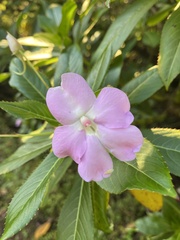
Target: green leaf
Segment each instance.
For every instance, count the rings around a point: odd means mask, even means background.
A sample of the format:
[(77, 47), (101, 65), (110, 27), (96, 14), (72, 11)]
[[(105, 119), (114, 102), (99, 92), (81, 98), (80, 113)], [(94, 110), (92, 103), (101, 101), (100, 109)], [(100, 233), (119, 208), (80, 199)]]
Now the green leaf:
[(61, 23), (59, 27), (59, 32), (64, 38), (64, 36), (68, 36), (69, 31), (73, 21), (77, 7), (76, 2), (73, 0), (67, 0), (64, 4), (62, 8), (62, 19)]
[(38, 15), (38, 21), (41, 29), (48, 33), (56, 34), (58, 30), (57, 26), (55, 24), (52, 19), (50, 19), (47, 17), (43, 15)]
[(148, 216), (138, 219), (135, 223), (137, 230), (138, 231), (146, 235), (147, 236), (153, 236), (162, 234), (167, 232), (171, 232), (172, 230), (171, 228), (164, 217), (163, 217), (162, 213), (158, 212), (154, 212), (156, 213), (152, 213), (148, 214)]
[(58, 223), (58, 228), (57, 237), (58, 239), (75, 240), (93, 240), (93, 217), (92, 208), (91, 197), (90, 184), (85, 182), (81, 179), (78, 176), (65, 204), (62, 209)]
[(166, 239), (168, 240), (179, 240), (180, 238), (180, 230), (178, 231), (177, 231), (169, 238)]
[(180, 59), (180, 7), (172, 13), (170, 17), (166, 22), (163, 28), (160, 45), (160, 52), (158, 62), (159, 72), (164, 84), (167, 89), (171, 83), (180, 72), (180, 63), (179, 65)]
[(68, 50), (69, 54), (68, 67), (70, 72), (72, 72), (77, 73), (81, 75), (83, 71), (83, 58), (82, 53), (80, 47), (76, 44), (72, 45)]
[(117, 51), (122, 45), (138, 22), (143, 16), (153, 5), (153, 4), (157, 2), (157, 0), (152, 0), (148, 1), (144, 0), (138, 0), (131, 4), (129, 8), (126, 9), (112, 24), (108, 30), (103, 40), (99, 46), (93, 58), (93, 62), (94, 64), (92, 69), (88, 77), (88, 82), (92, 87), (95, 91), (100, 87), (104, 77), (106, 73), (109, 66), (110, 62), (114, 55)]
[(11, 86), (16, 88), (28, 98), (43, 102), (45, 101), (45, 98), (46, 94), (49, 84), (47, 80), (43, 77), (44, 84), (42, 81), (42, 76), (41, 76), (35, 71), (36, 70), (25, 63), (24, 64), (26, 65), (23, 65), (20, 59), (15, 58), (11, 61), (10, 68), (11, 75), (10, 84)]
[(157, 67), (156, 66), (152, 68), (151, 68), (136, 78), (127, 83), (122, 89), (123, 91), (127, 93), (128, 96), (131, 103), (140, 103), (145, 100), (149, 98), (151, 96), (163, 86), (163, 84), (159, 75)]
[(155, 128), (155, 129), (148, 130), (144, 130), (143, 132), (144, 136), (156, 146), (160, 151), (166, 161), (166, 162), (171, 173), (172, 173), (175, 175), (180, 176), (180, 130), (172, 129)]
[(46, 188), (49, 179), (53, 174), (56, 169), (61, 166), (63, 159), (57, 159), (51, 152), (45, 159), (32, 174), (25, 183), (18, 191), (15, 195), (10, 204), (8, 210), (6, 220), (5, 229), (3, 234), (1, 240), (7, 239), (12, 236), (16, 233), (28, 223), (32, 218), (42, 201)]
[(1, 73), (0, 76), (0, 83), (6, 80), (10, 77), (10, 73)]
[(142, 218), (137, 220), (135, 223), (137, 230), (147, 236), (151, 237), (153, 237), (149, 239), (160, 240), (164, 239), (171, 240), (177, 240), (180, 235), (180, 205), (177, 200), (169, 198), (170, 197), (164, 197), (163, 204), (163, 210), (161, 213), (159, 212), (148, 214), (148, 216)]
[(112, 49), (112, 55), (114, 55), (119, 48), (120, 48), (131, 32), (138, 22), (143, 16), (157, 1), (158, 0), (151, 0), (147, 2), (146, 0), (138, 0), (134, 2), (114, 21), (106, 33), (106, 34), (103, 40), (99, 46), (94, 56), (94, 61), (97, 61), (102, 55), (109, 45), (111, 45)]
[(63, 41), (61, 37), (62, 36), (60, 36), (56, 33), (45, 32), (42, 32), (34, 34), (34, 38), (40, 41), (45, 41), (43, 42), (49, 43), (55, 45), (59, 47), (62, 47), (63, 45)]
[(128, 189), (143, 189), (151, 191), (158, 192), (164, 195), (173, 196), (171, 197), (177, 196), (172, 184), (170, 175), (162, 157), (154, 146), (148, 141), (144, 138), (144, 143), (139, 153), (137, 153), (136, 158), (137, 160), (127, 162), (123, 162), (116, 159), (113, 161), (114, 165), (114, 171), (110, 177), (101, 181), (96, 183), (102, 187), (102, 188), (111, 193), (120, 193)]
[[(0, 164), (0, 174), (4, 174), (13, 170), (21, 166), (29, 161), (33, 159), (47, 150), (51, 147), (51, 143), (52, 141), (53, 140), (49, 139), (49, 136), (45, 136), (47, 137), (35, 142), (27, 143), (19, 147), (12, 155), (2, 162)], [(32, 142), (32, 139), (31, 140)]]
[(153, 48), (157, 47), (159, 45), (160, 39), (160, 33), (157, 31), (153, 30), (150, 30), (146, 31), (143, 35), (142, 42), (144, 42), (142, 43)]
[(67, 52), (63, 53), (60, 56), (58, 61), (56, 65), (54, 76), (54, 86), (59, 86), (61, 82), (61, 75), (64, 73), (69, 71), (69, 53)]
[(88, 83), (94, 91), (98, 90), (100, 87), (107, 72), (107, 70), (109, 66), (111, 60), (112, 54), (111, 47), (110, 45), (102, 55), (98, 62), (93, 66), (91, 71), (89, 75), (88, 76), (87, 81)]
[(56, 33), (58, 32), (58, 28), (61, 22), (62, 16), (62, 11), (61, 6), (55, 4), (51, 4), (47, 10), (46, 12), (46, 16), (42, 15), (38, 15), (38, 19), (41, 30), (42, 29), (49, 33)]
[(14, 116), (19, 117), (25, 119), (30, 119), (34, 118), (46, 121), (55, 126), (59, 125), (59, 123), (57, 122), (49, 111), (46, 105), (40, 102), (32, 100), (24, 100), (26, 101), (18, 102), (6, 102), (4, 101), (0, 102), (0, 108), (1, 108), (7, 112), (14, 115)]
[(43, 199), (44, 201), (42, 202), (45, 204), (41, 206), (44, 207), (44, 206), (48, 200), (49, 199), (49, 195), (53, 190), (56, 185), (62, 178), (69, 167), (72, 163), (72, 159), (68, 157), (67, 158), (66, 157), (62, 163), (60, 168), (56, 168), (53, 174), (49, 180), (47, 187), (47, 189), (45, 195)]
[(59, 87), (61, 75), (66, 72), (73, 72), (82, 75), (83, 71), (83, 58), (82, 53), (79, 46), (77, 44), (73, 44), (75, 45), (70, 46), (66, 52), (60, 55), (59, 59), (56, 66), (54, 78), (54, 85)]
[(150, 27), (151, 27), (155, 26), (161, 22), (166, 18), (167, 18), (167, 17), (174, 7), (175, 6), (171, 4), (167, 5), (169, 4), (164, 4), (164, 7), (162, 8), (153, 15), (150, 15), (150, 16), (147, 21), (147, 25)]
[(92, 182), (92, 189), (91, 187), (92, 195), (93, 210), (94, 216), (94, 223), (96, 228), (101, 230), (104, 232), (108, 233), (112, 231), (112, 229), (110, 229), (110, 225), (108, 221), (107, 214), (107, 210), (109, 198), (109, 193), (104, 190), (98, 186), (95, 182)]
[(103, 85), (103, 87), (109, 85), (115, 87), (117, 87), (119, 83), (121, 70), (122, 70), (123, 62), (121, 54), (120, 56), (119, 56), (115, 58), (110, 66), (110, 68), (106, 76), (105, 77)]
[(180, 232), (180, 203), (179, 204), (178, 200), (167, 197), (164, 197), (163, 211), (163, 215), (169, 224), (172, 228), (174, 230), (175, 230), (179, 229)]
[(62, 7), (60, 5), (56, 4), (51, 4), (47, 10), (46, 12), (46, 16), (53, 21), (54, 25), (58, 27), (60, 25), (62, 18)]

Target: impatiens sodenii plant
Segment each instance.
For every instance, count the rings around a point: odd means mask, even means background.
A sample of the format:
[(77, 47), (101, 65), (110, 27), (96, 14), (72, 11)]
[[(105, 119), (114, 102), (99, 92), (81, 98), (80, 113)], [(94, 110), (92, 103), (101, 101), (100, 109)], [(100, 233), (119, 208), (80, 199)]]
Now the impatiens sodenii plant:
[[(94, 239), (94, 228), (109, 233), (110, 227), (106, 216), (108, 193), (119, 194), (127, 190), (144, 190), (173, 198), (177, 195), (172, 183), (170, 173), (180, 176), (180, 148), (180, 130), (159, 128), (141, 130), (132, 124), (134, 117), (130, 110), (130, 104), (139, 104), (149, 98), (163, 86), (167, 89), (180, 72), (179, 64), (180, 58), (180, 11), (179, 4), (165, 10), (166, 14), (161, 20), (171, 13), (163, 27), (160, 43), (159, 58), (157, 64), (124, 85), (120, 91), (117, 82), (121, 77), (121, 65), (115, 68), (112, 62), (119, 59), (119, 50), (126, 41), (144, 15), (159, 1), (155, 0), (136, 0), (122, 13), (116, 19), (110, 26), (96, 50), (92, 55), (91, 63), (83, 67), (83, 57), (87, 63), (87, 57), (83, 51), (83, 38), (97, 22), (98, 18), (90, 24), (90, 20), (96, 5), (96, 1), (89, 2), (83, 5), (81, 15), (75, 19), (77, 6), (75, 1), (69, 0), (63, 6), (55, 5), (49, 7), (45, 16), (39, 16), (40, 27), (46, 32), (39, 33), (30, 39), (41, 48), (46, 47), (50, 52), (49, 58), (52, 62), (53, 75), (46, 72), (41, 72), (30, 62), (28, 55), (15, 38), (8, 34), (7, 38), (10, 49), (17, 56), (10, 62), (10, 85), (18, 89), (21, 94), (27, 99), (17, 102), (0, 101), (0, 107), (9, 113), (23, 119), (39, 119), (42, 123), (41, 127), (25, 136), (21, 134), (16, 134), (11, 136), (23, 138), (25, 143), (18, 148), (16, 152), (0, 164), (0, 173), (4, 174), (19, 167), (43, 153), (48, 154), (45, 158), (16, 193), (8, 208), (4, 232), (0, 240), (7, 239), (15, 234), (30, 221), (44, 199), (61, 179), (67, 177), (66, 171), (71, 168), (74, 175), (74, 184), (60, 213), (57, 229), (57, 239), (63, 240), (74, 239), (90, 240)], [(158, 224), (165, 218), (170, 225), (171, 216), (167, 210), (173, 203), (178, 212), (179, 205), (165, 197), (162, 214), (150, 216), (150, 224), (146, 229), (142, 229), (141, 224), (144, 220), (137, 222), (137, 229), (147, 235), (162, 234), (177, 237), (180, 233), (178, 220), (170, 228), (157, 232), (150, 232), (146, 231), (156, 217)], [(26, 45), (26, 39), (21, 39), (22, 44)], [(105, 11), (101, 11), (97, 16), (101, 17)], [(71, 30), (72, 39), (68, 36)], [(40, 38), (40, 43), (35, 37)], [(108, 7), (110, 2), (106, 1)]]

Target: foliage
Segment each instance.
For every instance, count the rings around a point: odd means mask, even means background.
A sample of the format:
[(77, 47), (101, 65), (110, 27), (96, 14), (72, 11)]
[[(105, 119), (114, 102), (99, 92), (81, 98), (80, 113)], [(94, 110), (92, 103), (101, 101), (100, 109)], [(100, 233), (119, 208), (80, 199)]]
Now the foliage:
[[(164, 199), (162, 212), (152, 213), (145, 217), (136, 221), (136, 227), (138, 231), (154, 239), (178, 239), (180, 235), (179, 225), (180, 225), (179, 203), (174, 199), (177, 194), (172, 182), (171, 173), (179, 177), (180, 139), (180, 130), (160, 127), (143, 130), (144, 144), (136, 159), (130, 162), (121, 162), (113, 157), (114, 171), (111, 177), (99, 182), (85, 183), (78, 177), (70, 158), (58, 159), (51, 151), (51, 141), (53, 130), (58, 124), (49, 111), (45, 103), (46, 92), (50, 86), (59, 86), (61, 73), (74, 72), (83, 75), (97, 95), (102, 86), (109, 85), (120, 88), (127, 93), (136, 117), (141, 116), (145, 118), (147, 111), (154, 99), (154, 94), (158, 94), (160, 89), (170, 90), (174, 83), (177, 87), (180, 70), (179, 64), (180, 58), (180, 3), (173, 1), (142, 0), (128, 1), (80, 1), (68, 0), (61, 4), (55, 3), (51, 4), (45, 1), (28, 3), (11, 29), (5, 26), (6, 30), (10, 30), (14, 33), (20, 33), (19, 43), (25, 48), (9, 62), (11, 54), (7, 47), (7, 43), (4, 39), (0, 43), (0, 53), (3, 58), (0, 77), (1, 85), (10, 77), (9, 85), (19, 91), (19, 97), (14, 101), (0, 101), (0, 107), (7, 112), (24, 120), (30, 120), (37, 119), (40, 128), (25, 135), (17, 133), (15, 137), (19, 137), (25, 142), (13, 154), (0, 163), (0, 174), (4, 174), (23, 166), (23, 165), (43, 153), (47, 155), (18, 191), (13, 198), (8, 208), (4, 232), (0, 239), (4, 240), (10, 238), (28, 224), (39, 207), (41, 207), (46, 198), (63, 178), (67, 178), (66, 171), (72, 167), (74, 184), (60, 213), (57, 228), (57, 239), (95, 239), (95, 228), (109, 234), (112, 229), (107, 213), (109, 194), (120, 194), (126, 190), (146, 190), (164, 195)], [(29, 16), (33, 12), (29, 31), (27, 21), (24, 26), (23, 16)], [(10, 64), (9, 73), (6, 67)], [(107, 26), (103, 28), (104, 20)], [(149, 115), (153, 115), (152, 108)], [(3, 138), (8, 136), (0, 134)]]

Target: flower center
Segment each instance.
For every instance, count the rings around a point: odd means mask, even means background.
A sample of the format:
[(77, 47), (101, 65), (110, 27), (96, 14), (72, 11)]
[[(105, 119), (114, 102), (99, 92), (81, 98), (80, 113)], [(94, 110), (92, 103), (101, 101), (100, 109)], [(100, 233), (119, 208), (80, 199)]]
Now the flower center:
[(86, 133), (91, 134), (95, 134), (96, 132), (96, 126), (92, 120), (85, 116), (82, 116), (80, 119), (81, 124), (83, 125), (84, 129), (86, 132)]
[(91, 120), (85, 116), (82, 116), (80, 120), (83, 126), (86, 127), (90, 127), (92, 124)]

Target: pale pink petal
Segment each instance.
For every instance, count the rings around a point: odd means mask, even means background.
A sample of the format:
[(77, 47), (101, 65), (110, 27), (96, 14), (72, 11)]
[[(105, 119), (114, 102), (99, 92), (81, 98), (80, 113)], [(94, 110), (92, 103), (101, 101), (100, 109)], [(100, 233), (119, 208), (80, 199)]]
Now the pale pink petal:
[(101, 144), (98, 139), (95, 135), (87, 135), (87, 147), (86, 151), (81, 160), (81, 161), (78, 166), (78, 171), (80, 175), (86, 182), (92, 181), (100, 181), (104, 178), (105, 178), (109, 177), (113, 170), (113, 165), (111, 157), (109, 155), (105, 149)]
[(52, 143), (52, 149), (54, 153), (57, 157), (61, 158), (69, 156), (77, 163), (79, 163), (81, 158), (84, 153), (86, 149), (86, 136), (85, 131), (80, 128), (78, 123), (76, 123), (72, 125), (68, 125), (60, 126), (55, 129), (53, 138)]
[(61, 78), (62, 78), (61, 86), (59, 87), (50, 88), (47, 93), (46, 98), (47, 105), (49, 109), (52, 114), (58, 121), (64, 125), (71, 124), (75, 122), (91, 108), (96, 98), (93, 92), (87, 83), (80, 75), (73, 73), (67, 73), (63, 74)]
[(129, 161), (135, 159), (136, 155), (134, 154), (139, 151), (143, 143), (143, 137), (140, 131), (137, 127), (133, 126), (132, 125), (127, 128), (123, 129), (109, 129), (105, 127), (99, 125), (98, 128), (98, 135), (102, 144), (117, 158), (122, 161)]
[(94, 120), (95, 123), (111, 128), (125, 128), (129, 126), (132, 122), (134, 118), (131, 112), (129, 112), (130, 108), (130, 104), (127, 95), (122, 91), (116, 88), (110, 87), (106, 87), (101, 90), (101, 91), (96, 100), (91, 110), (88, 112), (87, 116)]

